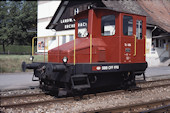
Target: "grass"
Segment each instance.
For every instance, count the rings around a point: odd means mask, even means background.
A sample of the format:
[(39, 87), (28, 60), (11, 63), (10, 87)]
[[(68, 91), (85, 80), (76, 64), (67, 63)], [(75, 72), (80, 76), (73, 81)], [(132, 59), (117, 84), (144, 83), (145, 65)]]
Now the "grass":
[[(22, 54), (27, 53), (31, 53), (32, 51), (32, 47), (27, 45), (10, 45), (5, 47), (5, 52), (10, 54), (11, 53), (19, 53), (17, 54), (22, 53), (24, 53)], [(4, 46), (0, 45), (0, 53), (4, 52), (3, 51), (3, 47)], [(36, 51), (36, 47), (34, 47), (34, 51)]]
[[(24, 60), (26, 63), (31, 63), (30, 59), (29, 61), (30, 55), (0, 55), (0, 73), (9, 73), (18, 72), (22, 72), (21, 65)], [(44, 62), (44, 55), (34, 55), (34, 62)], [(48, 57), (47, 59), (47, 54), (45, 57), (45, 61), (47, 61)]]

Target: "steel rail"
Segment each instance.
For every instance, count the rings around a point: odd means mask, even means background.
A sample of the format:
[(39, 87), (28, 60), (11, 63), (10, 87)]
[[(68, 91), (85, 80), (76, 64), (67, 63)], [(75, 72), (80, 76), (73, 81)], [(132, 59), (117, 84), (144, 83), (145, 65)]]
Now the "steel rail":
[[(100, 110), (88, 111), (85, 113), (108, 113), (123, 112), (123, 111), (138, 112), (136, 111), (135, 110), (135, 109), (144, 108), (149, 108), (153, 109), (151, 107), (158, 105), (163, 105), (167, 104), (167, 106), (170, 102), (170, 98), (166, 99), (158, 100), (156, 100), (148, 102), (139, 103), (128, 105), (115, 107), (111, 108), (102, 109)], [(139, 112), (141, 111), (137, 111)]]
[(165, 84), (153, 86), (145, 87), (141, 88), (137, 88), (125, 90), (120, 90), (105, 92), (94, 94), (97, 96), (107, 95), (112, 94), (119, 94), (125, 92), (125, 93), (133, 91), (146, 90), (156, 88), (162, 87), (166, 87), (170, 86), (170, 82), (169, 84)]
[(1, 105), (0, 107), (4, 108), (8, 108), (21, 107), (29, 106), (34, 105), (42, 104), (51, 102), (55, 102), (58, 101), (56, 102), (61, 101), (69, 100), (73, 99), (73, 97), (69, 97), (67, 98), (58, 98), (49, 100), (37, 101), (33, 102), (19, 103), (15, 104)]
[(164, 105), (160, 107), (155, 108), (148, 110), (142, 111), (139, 113), (151, 113), (154, 112), (152, 113), (156, 112), (159, 113), (157, 112), (162, 113), (168, 113), (169, 110), (170, 112), (170, 104), (168, 105)]
[(32, 90), (39, 89), (39, 86), (32, 86), (34, 87), (26, 88), (18, 88), (10, 89), (6, 89), (0, 90), (0, 93), (11, 91), (22, 90)]
[(37, 96), (45, 95), (45, 93), (34, 93), (32, 94), (28, 94), (16, 95), (2, 96), (0, 96), (1, 101), (2, 100), (5, 99), (18, 98), (26, 97)]
[(139, 89), (144, 90), (156, 88), (162, 87), (166, 87), (170, 86), (170, 82), (169, 84), (165, 84), (152, 86), (141, 88)]
[(135, 82), (138, 84), (149, 83), (157, 82), (168, 81), (169, 80), (170, 82), (170, 78), (168, 79), (161, 79), (149, 81), (139, 81)]

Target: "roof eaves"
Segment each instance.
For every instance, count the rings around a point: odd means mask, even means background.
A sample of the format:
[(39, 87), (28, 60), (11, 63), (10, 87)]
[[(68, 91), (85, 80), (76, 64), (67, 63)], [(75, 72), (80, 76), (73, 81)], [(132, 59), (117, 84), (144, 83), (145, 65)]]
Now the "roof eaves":
[(50, 22), (46, 28), (47, 29), (53, 29), (57, 24), (65, 9), (69, 2), (69, 0), (62, 0), (62, 1), (57, 9), (57, 10), (52, 18)]

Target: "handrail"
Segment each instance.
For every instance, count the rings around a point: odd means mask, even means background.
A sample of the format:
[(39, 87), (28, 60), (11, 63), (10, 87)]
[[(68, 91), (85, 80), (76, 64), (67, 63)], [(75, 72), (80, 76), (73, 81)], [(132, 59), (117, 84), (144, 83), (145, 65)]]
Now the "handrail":
[(134, 42), (134, 55), (132, 56), (136, 56), (136, 35), (133, 36), (135, 36), (134, 39), (135, 37)]
[(92, 34), (90, 34), (90, 65), (92, 62)]
[(32, 56), (34, 56), (34, 39), (38, 37), (33, 37), (32, 40)]
[[(47, 36), (35, 37), (32, 38), (32, 56), (34, 56), (34, 40), (37, 38), (44, 38), (55, 37), (64, 36), (73, 35), (74, 37), (74, 34), (68, 34), (64, 35), (60, 35), (52, 36)], [(47, 45), (48, 45), (48, 44), (47, 43)], [(59, 45), (58, 44), (58, 46), (59, 46)]]
[[(34, 39), (39, 38), (45, 38), (52, 37), (56, 37), (54, 36), (42, 36), (40, 37), (33, 37), (32, 40), (32, 56), (34, 56)], [(45, 47), (44, 48), (45, 50)]]
[(74, 35), (74, 66), (75, 64), (75, 58), (76, 56), (75, 51), (76, 53), (75, 48), (76, 44), (75, 41), (76, 37)]
[[(75, 53), (75, 46), (76, 46), (75, 42), (75, 38), (76, 38), (74, 34), (68, 34), (64, 35), (60, 35), (52, 36), (48, 36), (34, 37), (32, 39), (32, 56), (34, 56), (34, 40), (37, 38), (44, 38), (44, 45), (45, 43), (45, 38), (56, 37), (58, 38), (58, 47), (59, 47), (59, 37), (62, 36), (68, 36), (73, 35), (74, 37), (74, 66), (75, 64), (75, 59), (76, 61), (75, 56), (76, 56)], [(45, 54), (45, 44), (44, 46), (44, 56)], [(49, 46), (47, 42), (47, 47)], [(59, 62), (59, 58), (58, 56), (58, 60)], [(48, 43), (49, 40), (47, 40)], [(45, 55), (44, 58), (45, 59)], [(59, 56), (59, 53), (58, 54)], [(44, 61), (45, 61), (46, 60), (44, 60)], [(59, 49), (59, 48), (58, 48), (58, 49)]]
[(58, 63), (59, 61), (59, 53), (60, 55), (59, 48), (59, 36), (57, 36), (58, 44)]
[(144, 56), (146, 56), (146, 50), (147, 52), (146, 45), (146, 40), (147, 38), (145, 34), (145, 52)]

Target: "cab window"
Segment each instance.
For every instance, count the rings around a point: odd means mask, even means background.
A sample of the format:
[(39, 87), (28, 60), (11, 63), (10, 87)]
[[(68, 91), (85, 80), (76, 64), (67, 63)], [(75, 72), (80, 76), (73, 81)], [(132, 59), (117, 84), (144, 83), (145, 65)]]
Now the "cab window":
[(123, 18), (123, 34), (128, 36), (132, 36), (133, 34), (133, 20), (132, 16), (128, 16), (124, 15)]
[(101, 21), (101, 35), (104, 36), (110, 36), (115, 35), (115, 16), (113, 15), (105, 15), (107, 16), (102, 16)]
[(82, 19), (78, 21), (78, 37), (82, 38), (80, 37), (86, 37), (88, 32), (87, 31), (88, 19), (86, 18), (84, 19)]
[(142, 39), (142, 21), (140, 20), (136, 20), (136, 38), (138, 39)]

